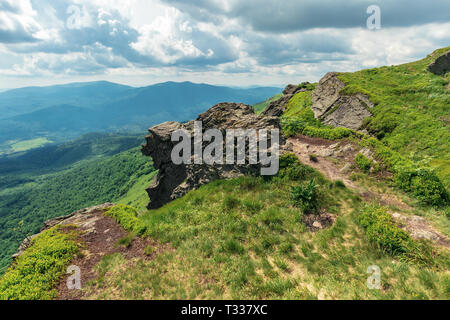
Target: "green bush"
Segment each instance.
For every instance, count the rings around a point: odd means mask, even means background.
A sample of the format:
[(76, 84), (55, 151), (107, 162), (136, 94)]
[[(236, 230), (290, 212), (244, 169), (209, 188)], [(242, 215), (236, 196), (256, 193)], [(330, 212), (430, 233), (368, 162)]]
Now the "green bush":
[(310, 167), (304, 165), (300, 163), (296, 155), (291, 153), (286, 153), (280, 157), (280, 167), (279, 176), (284, 177), (290, 180), (297, 181), (303, 180), (314, 175), (314, 170)]
[(441, 180), (437, 176), (433, 169), (420, 167), (412, 162), (404, 158), (399, 154), (386, 146), (381, 142), (374, 138), (365, 136), (358, 142), (361, 146), (370, 148), (375, 154), (394, 175), (394, 181), (399, 188), (406, 192), (410, 193), (424, 204), (436, 206), (444, 206), (449, 204), (449, 195)]
[(402, 259), (407, 261), (430, 265), (434, 263), (433, 248), (425, 241), (415, 241), (404, 231), (395, 225), (393, 219), (386, 209), (382, 207), (374, 205), (366, 205), (362, 211), (358, 218), (360, 225), (365, 228), (367, 237), (371, 242), (376, 244), (379, 248), (394, 256), (398, 256)]
[(362, 154), (360, 153), (358, 153), (355, 158), (355, 162), (358, 167), (364, 172), (368, 173), (370, 170), (372, 166), (372, 160), (369, 159)]
[(423, 203), (433, 205), (447, 205), (449, 200), (449, 196), (447, 191), (433, 170), (422, 168), (415, 168), (412, 166), (403, 166), (398, 168), (394, 179), (397, 185), (402, 189), (410, 192)]
[(55, 298), (57, 293), (54, 288), (56, 283), (65, 272), (67, 266), (77, 253), (79, 249), (75, 239), (77, 234), (73, 231), (70, 232), (66, 231), (62, 232), (60, 227), (56, 226), (42, 233), (32, 240), (32, 245), (21, 255), (0, 280), (0, 300), (49, 300)]
[(138, 235), (144, 234), (146, 230), (145, 224), (138, 218), (138, 214), (136, 209), (130, 206), (121, 204), (113, 207), (106, 211), (105, 214), (110, 217), (114, 219), (126, 230), (130, 232), (134, 232)]
[[(399, 124), (399, 116), (395, 114), (388, 113), (380, 114), (373, 117), (366, 118), (362, 126), (367, 129), (370, 134), (375, 136), (379, 139), (383, 138), (388, 134), (392, 133)], [(393, 110), (389, 111), (393, 113)]]
[(391, 216), (384, 208), (372, 205), (364, 208), (362, 213), (359, 217), (359, 223), (365, 228), (368, 239), (372, 242), (376, 244), (382, 249), (394, 255), (406, 254), (411, 246), (412, 240), (406, 232), (396, 226), (395, 225)]
[(310, 180), (309, 182), (302, 184), (298, 186), (291, 187), (291, 198), (296, 206), (299, 206), (303, 211), (306, 214), (316, 213), (318, 209), (319, 205), (317, 187), (314, 180)]
[(279, 168), (282, 169), (289, 167), (295, 164), (299, 163), (298, 157), (295, 154), (291, 153), (286, 153), (282, 155), (281, 154), (279, 161)]
[(135, 235), (133, 233), (129, 233), (129, 234), (119, 239), (116, 244), (118, 246), (122, 246), (126, 248), (128, 248), (132, 245), (133, 239), (134, 241)]

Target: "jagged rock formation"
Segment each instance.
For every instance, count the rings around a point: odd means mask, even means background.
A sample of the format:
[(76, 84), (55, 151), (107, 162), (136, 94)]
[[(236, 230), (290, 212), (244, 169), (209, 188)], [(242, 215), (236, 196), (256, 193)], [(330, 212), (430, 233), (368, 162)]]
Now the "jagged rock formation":
[[(149, 128), (150, 135), (146, 136), (146, 144), (142, 146), (142, 154), (153, 157), (154, 167), (160, 171), (151, 186), (146, 190), (151, 200), (148, 206), (149, 209), (160, 207), (168, 202), (184, 195), (189, 191), (217, 179), (224, 179), (233, 178), (247, 174), (259, 174), (260, 164), (251, 165), (247, 164), (243, 165), (217, 164), (213, 165), (201, 164), (194, 164), (192, 155), (190, 164), (175, 165), (171, 159), (171, 151), (176, 143), (171, 141), (172, 132), (181, 129), (187, 130), (192, 135), (191, 144), (194, 151), (193, 144), (194, 120), (183, 124), (176, 122), (168, 122)], [(202, 122), (202, 131), (215, 128), (221, 131), (224, 137), (226, 129), (280, 129), (279, 118), (274, 116), (256, 115), (251, 106), (233, 103), (219, 103), (200, 115), (196, 120)], [(280, 135), (280, 145), (284, 145), (284, 139)], [(226, 149), (224, 140), (224, 153)], [(204, 148), (208, 143), (203, 143)]]
[(428, 71), (429, 71), (437, 75), (443, 75), (448, 72), (450, 71), (450, 51), (447, 51), (446, 53), (439, 57), (433, 62), (428, 66)]
[(299, 85), (293, 85), (291, 84), (286, 87), (283, 92), (283, 96), (279, 99), (270, 103), (267, 107), (261, 114), (265, 116), (273, 116), (280, 117), (284, 112), (290, 99), (297, 93), (307, 91), (306, 86), (310, 83), (305, 82)]
[[(44, 222), (43, 226), (40, 231), (40, 233), (53, 227), (57, 225), (74, 225), (82, 228), (85, 235), (86, 234), (95, 232), (95, 222), (100, 219), (100, 216), (96, 213), (112, 207), (115, 205), (111, 203), (106, 203), (101, 205), (91, 207), (79, 210), (68, 215), (55, 218), (49, 220)], [(11, 257), (15, 259), (23, 254), (27, 248), (31, 246), (32, 239), (39, 235), (39, 233), (22, 240), (23, 241), (19, 247), (18, 252)]]
[(374, 105), (367, 96), (360, 93), (353, 95), (345, 95), (341, 94), (341, 90), (345, 87), (345, 83), (338, 79), (337, 73), (330, 72), (323, 77), (312, 94), (312, 109), (316, 118), (322, 120), (324, 124), (330, 125), (336, 127), (344, 127), (357, 130), (361, 127), (364, 119), (371, 116), (370, 110)]

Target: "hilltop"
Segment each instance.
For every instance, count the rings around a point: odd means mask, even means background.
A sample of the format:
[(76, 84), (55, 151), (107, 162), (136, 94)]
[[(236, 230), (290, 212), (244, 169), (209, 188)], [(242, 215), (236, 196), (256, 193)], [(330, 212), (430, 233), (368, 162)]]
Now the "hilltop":
[[(245, 171), (237, 165), (225, 168), (209, 168), (205, 165), (180, 167), (183, 174), (177, 180), (165, 161), (170, 151), (166, 140), (173, 128), (190, 127), (190, 123), (170, 123), (152, 127), (142, 150), (145, 155), (154, 156), (155, 168), (160, 170), (149, 190), (150, 195), (165, 195), (148, 203), (145, 188), (156, 173), (147, 166), (138, 179), (130, 180), (125, 193), (115, 197), (116, 205), (110, 204), (77, 212), (67, 217), (47, 222), (44, 229), (31, 243), (0, 280), (0, 297), (6, 299), (30, 298), (37, 299), (396, 299), (448, 299), (450, 258), (449, 185), (449, 72), (435, 72), (434, 62), (449, 51), (448, 47), (436, 51), (422, 60), (408, 64), (364, 70), (352, 73), (328, 73), (319, 82), (288, 86), (283, 93), (259, 105), (257, 115), (245, 104), (218, 104), (196, 118), (225, 128), (240, 125), (252, 127), (266, 122), (282, 130), (280, 170), (275, 177), (262, 177), (250, 167)], [(70, 262), (81, 266), (84, 275), (82, 291), (68, 291), (64, 288), (66, 267)], [(367, 288), (367, 267), (377, 265), (383, 274), (379, 290)], [(89, 235), (89, 230), (99, 230), (105, 240), (101, 244)], [(143, 157), (136, 157), (134, 163), (140, 168)]]

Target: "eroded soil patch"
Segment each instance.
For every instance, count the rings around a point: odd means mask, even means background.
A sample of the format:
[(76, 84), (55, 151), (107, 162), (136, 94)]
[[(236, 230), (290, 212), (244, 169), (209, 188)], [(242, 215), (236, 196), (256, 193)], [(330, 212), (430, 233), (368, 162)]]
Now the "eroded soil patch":
[[(81, 255), (74, 259), (71, 264), (79, 267), (81, 271), (81, 281), (82, 289), (89, 281), (97, 279), (97, 274), (94, 268), (104, 256), (116, 253), (122, 254), (125, 259), (130, 260), (136, 258), (141, 258), (146, 260), (150, 260), (160, 252), (167, 249), (165, 246), (161, 245), (150, 239), (146, 238), (134, 237), (129, 246), (118, 245), (117, 242), (128, 235), (128, 232), (113, 219), (104, 215), (103, 210), (98, 210), (90, 213), (89, 220), (93, 222), (86, 224), (81, 224), (79, 227), (80, 234), (79, 239), (83, 246), (81, 250)], [(85, 294), (85, 290), (69, 290), (67, 284), (67, 280), (70, 275), (64, 275), (57, 286), (57, 290), (59, 294), (57, 299), (62, 300), (73, 300), (82, 299)], [(151, 255), (146, 255), (143, 250), (148, 246), (152, 246)]]

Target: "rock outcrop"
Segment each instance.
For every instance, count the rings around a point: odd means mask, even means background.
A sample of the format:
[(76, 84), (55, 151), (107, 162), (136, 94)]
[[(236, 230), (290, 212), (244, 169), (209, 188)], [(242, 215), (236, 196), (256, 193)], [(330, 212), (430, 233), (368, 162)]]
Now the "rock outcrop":
[(345, 87), (345, 83), (338, 79), (337, 73), (332, 72), (326, 74), (319, 82), (312, 94), (312, 109), (316, 118), (322, 120), (324, 124), (330, 125), (334, 127), (344, 127), (357, 130), (361, 127), (364, 119), (371, 116), (370, 110), (374, 105), (367, 96), (360, 93), (353, 95), (345, 95), (341, 94), (341, 90)]
[[(261, 167), (260, 163), (249, 165), (247, 160), (245, 165), (217, 164), (212, 165), (202, 164), (195, 164), (191, 155), (191, 164), (181, 164), (177, 165), (172, 162), (171, 155), (172, 149), (178, 142), (171, 142), (171, 135), (175, 130), (184, 129), (191, 135), (192, 151), (193, 147), (194, 120), (183, 124), (176, 122), (168, 122), (149, 128), (150, 135), (146, 136), (146, 144), (142, 146), (142, 153), (153, 158), (154, 166), (159, 172), (152, 184), (147, 190), (150, 200), (148, 209), (157, 208), (184, 195), (191, 190), (217, 179), (226, 179), (248, 174), (258, 174)], [(233, 103), (219, 103), (200, 115), (196, 120), (202, 122), (202, 133), (209, 129), (219, 129), (225, 138), (225, 129), (280, 129), (280, 122), (278, 117), (274, 116), (256, 115), (251, 106)], [(284, 144), (284, 139), (280, 134), (280, 145)], [(226, 148), (224, 138), (224, 153)], [(203, 147), (209, 144), (204, 142)]]
[(41, 233), (57, 225), (74, 225), (82, 228), (85, 234), (95, 232), (95, 222), (101, 218), (97, 213), (100, 211), (103, 211), (114, 206), (114, 204), (110, 203), (106, 203), (101, 205), (91, 207), (79, 210), (67, 215), (55, 218), (45, 221), (39, 233), (24, 239), (19, 248), (17, 253), (12, 256), (13, 259), (15, 259), (23, 254), (27, 248), (29, 248), (32, 242), (32, 239), (39, 235)]
[(443, 75), (448, 72), (450, 71), (450, 51), (447, 51), (446, 53), (439, 57), (433, 62), (428, 66), (428, 71), (429, 71), (437, 75)]
[(310, 83), (306, 82), (299, 85), (293, 85), (291, 84), (286, 87), (283, 92), (283, 96), (279, 99), (270, 103), (267, 107), (261, 114), (264, 116), (273, 116), (280, 117), (284, 112), (290, 99), (297, 93), (307, 91), (306, 86)]

